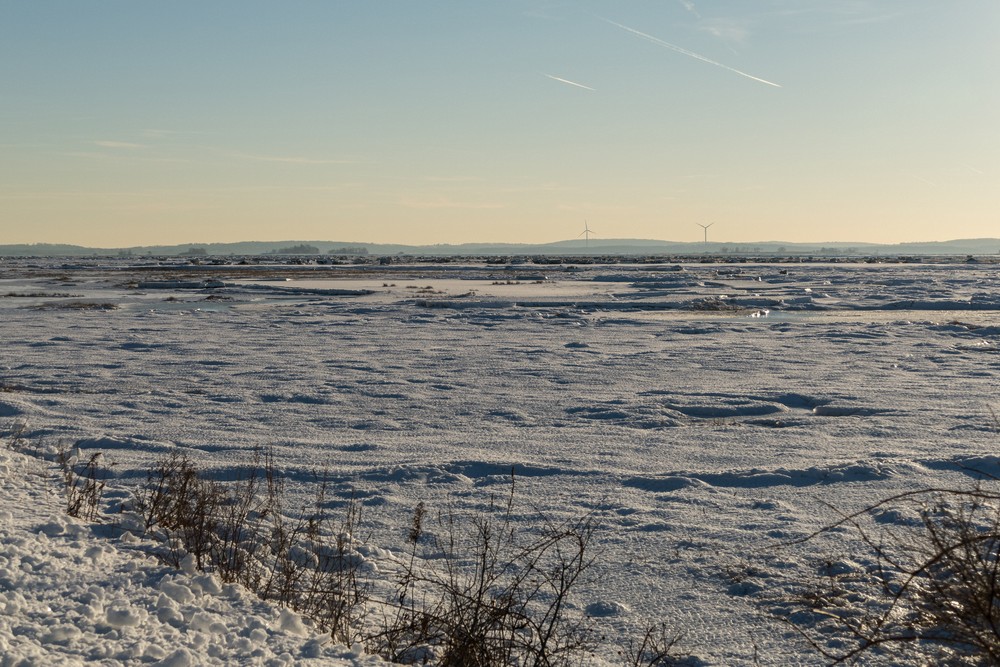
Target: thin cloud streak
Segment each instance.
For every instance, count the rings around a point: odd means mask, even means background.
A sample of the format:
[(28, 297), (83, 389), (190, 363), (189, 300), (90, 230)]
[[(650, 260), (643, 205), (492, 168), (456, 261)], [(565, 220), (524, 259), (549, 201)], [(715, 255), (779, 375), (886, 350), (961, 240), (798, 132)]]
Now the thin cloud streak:
[(321, 159), (293, 156), (267, 156), (243, 153), (239, 152), (228, 153), (231, 157), (256, 161), (273, 162), (293, 164), (314, 165), (354, 164), (352, 160)]
[[(886, 12), (879, 12), (873, 4), (864, 0), (852, 2), (845, 1), (834, 3), (823, 0), (812, 5), (803, 5), (801, 0), (788, 0), (795, 6), (764, 13), (772, 17), (800, 19), (808, 18), (808, 22), (800, 22), (796, 32), (813, 33), (833, 27), (841, 28), (883, 23), (899, 19), (917, 12), (926, 11), (926, 9), (908, 8), (904, 11)], [(804, 29), (803, 25), (812, 26)]]
[(486, 202), (482, 203), (459, 201), (453, 200), (447, 197), (438, 197), (433, 199), (403, 199), (400, 203), (404, 208), (419, 209), (458, 209), (481, 210), (500, 209), (505, 208), (505, 204)]
[(702, 22), (698, 29), (726, 42), (741, 44), (745, 42), (748, 35), (748, 28), (741, 22), (734, 19), (711, 19)]
[(104, 160), (107, 161), (121, 161), (151, 163), (190, 163), (194, 161), (186, 158), (176, 158), (154, 157), (132, 153), (126, 153), (116, 152), (112, 153), (106, 152), (100, 152), (75, 151), (71, 152), (61, 152), (55, 154), (63, 157)]
[(689, 0), (679, 0), (680, 4), (683, 6), (686, 11), (692, 14), (697, 18), (700, 19), (702, 18), (695, 5), (695, 3)]
[(596, 92), (596, 89), (573, 81), (545, 73), (543, 73), (544, 76), (555, 81), (587, 90)]
[(0, 191), (0, 199), (9, 200), (31, 200), (50, 201), (54, 199), (113, 199), (129, 197), (143, 198), (157, 196), (153, 193), (125, 191), (51, 191), (24, 190), (20, 191)]
[(596, 16), (601, 20), (646, 40), (679, 53), (732, 72), (749, 79), (755, 81), (774, 87), (781, 88), (781, 85), (752, 75), (710, 59), (706, 57), (643, 32), (603, 17)]
[(264, 191), (291, 192), (341, 193), (345, 191), (356, 191), (365, 188), (367, 184), (356, 182), (347, 182), (330, 185), (316, 186), (284, 185), (251, 185), (185, 188), (159, 188), (136, 190), (109, 191), (81, 190), (28, 190), (5, 187), (0, 187), (0, 200), (38, 200), (43, 201), (57, 199), (113, 199), (130, 197), (134, 198), (179, 197), (194, 195), (200, 196), (250, 192), (257, 193)]
[(143, 149), (148, 147), (146, 145), (129, 142), (106, 140), (92, 141), (94, 145), (106, 148), (123, 149)]
[(462, 183), (481, 182), (483, 179), (473, 176), (448, 176), (431, 175), (423, 177), (424, 181), (439, 183)]
[(206, 135), (211, 133), (206, 131), (190, 130), (174, 130), (164, 129), (149, 128), (141, 130), (143, 135), (154, 138), (160, 138), (174, 136), (197, 135)]

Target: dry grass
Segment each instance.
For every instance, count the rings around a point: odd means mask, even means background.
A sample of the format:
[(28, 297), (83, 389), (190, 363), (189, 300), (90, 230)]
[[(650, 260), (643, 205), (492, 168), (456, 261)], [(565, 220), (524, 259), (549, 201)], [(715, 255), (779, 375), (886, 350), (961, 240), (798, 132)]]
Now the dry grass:
[(819, 652), (833, 663), (858, 661), (867, 656), (945, 665), (1000, 665), (1000, 492), (980, 486), (972, 489), (926, 489), (898, 495), (843, 518), (807, 539), (838, 529), (848, 528), (863, 544), (867, 553), (859, 554), (872, 565), (864, 569), (841, 570), (834, 560), (817, 568), (818, 575), (798, 596), (797, 605), (812, 622), (796, 628)]

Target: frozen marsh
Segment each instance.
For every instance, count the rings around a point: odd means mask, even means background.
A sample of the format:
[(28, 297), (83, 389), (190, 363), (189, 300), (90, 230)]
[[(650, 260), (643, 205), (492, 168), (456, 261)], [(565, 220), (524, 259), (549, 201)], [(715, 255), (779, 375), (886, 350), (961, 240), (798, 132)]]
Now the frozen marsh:
[[(178, 572), (145, 557), (139, 537), (121, 538), (111, 526), (114, 510), (162, 456), (179, 450), (218, 479), (231, 479), (257, 449), (271, 447), (292, 498), (304, 504), (317, 473), (328, 476), (330, 508), (359, 502), (366, 571), (376, 589), (394, 576), (418, 502), (435, 511), (480, 511), (515, 478), (516, 520), (563, 519), (594, 512), (593, 565), (569, 601), (574, 612), (592, 617), (598, 643), (589, 664), (622, 664), (618, 643), (661, 621), (678, 634), (689, 665), (823, 665), (825, 661), (783, 618), (809, 623), (785, 603), (826, 558), (848, 573), (874, 565), (850, 530), (836, 532), (799, 544), (788, 544), (885, 497), (925, 487), (967, 487), (1000, 471), (994, 410), (1000, 372), (1000, 267), (990, 264), (940, 263), (884, 265), (821, 264), (505, 266), (423, 264), (358, 267), (167, 266), (123, 261), (4, 260), (0, 267), (0, 433), (28, 444), (0, 455), (0, 665), (109, 661), (172, 664), (367, 664), (360, 649), (325, 644), (304, 622), (195, 572)], [(62, 491), (51, 455), (65, 446), (102, 454), (104, 528), (62, 516)]]

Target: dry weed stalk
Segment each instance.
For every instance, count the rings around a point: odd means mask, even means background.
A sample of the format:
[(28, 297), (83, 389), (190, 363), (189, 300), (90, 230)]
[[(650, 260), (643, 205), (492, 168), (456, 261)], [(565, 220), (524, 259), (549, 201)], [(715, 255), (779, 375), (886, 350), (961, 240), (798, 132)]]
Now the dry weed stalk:
[[(811, 539), (836, 528), (849, 527), (866, 547), (874, 565), (863, 573), (827, 571), (812, 589), (799, 596), (798, 606), (813, 615), (812, 628), (795, 628), (823, 655), (834, 663), (854, 661), (874, 652), (950, 665), (1000, 664), (1000, 493), (979, 486), (971, 489), (930, 488), (894, 496), (841, 519), (804, 539)], [(888, 522), (879, 519), (891, 511)]]
[[(586, 618), (568, 609), (571, 592), (592, 562), (588, 549), (596, 522), (592, 513), (576, 519), (556, 522), (542, 516), (538, 530), (526, 530), (516, 525), (513, 515), (514, 483), (512, 478), (505, 505), (491, 501), (486, 511), (468, 518), (451, 511), (439, 515), (435, 522), (440, 536), (425, 533), (426, 511), (422, 504), (416, 508), (409, 536), (411, 550), (400, 578), (395, 599), (388, 603), (381, 630), (368, 638), (369, 649), (392, 661), (413, 663), (430, 661), (443, 667), (487, 667), (517, 665), (551, 667), (571, 664), (593, 644)], [(434, 558), (417, 558), (420, 543), (426, 543), (426, 555)]]

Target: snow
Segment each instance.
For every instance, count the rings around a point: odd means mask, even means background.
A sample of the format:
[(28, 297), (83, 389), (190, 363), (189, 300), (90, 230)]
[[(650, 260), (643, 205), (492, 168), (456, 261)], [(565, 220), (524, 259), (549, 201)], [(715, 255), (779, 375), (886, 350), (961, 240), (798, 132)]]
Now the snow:
[(222, 586), (209, 574), (189, 574), (169, 568), (150, 556), (148, 546), (126, 534), (115, 537), (95, 526), (64, 515), (65, 502), (51, 466), (39, 458), (0, 447), (0, 503), (6, 510), (0, 514), (0, 665), (103, 664), (204, 665), (249, 664), (274, 665), (306, 664), (341, 665), (376, 665), (382, 661), (341, 646), (332, 645), (327, 636), (311, 631), (297, 616), (262, 603), (237, 586)]
[[(304, 502), (318, 473), (328, 475), (330, 507), (360, 501), (368, 576), (392, 579), (415, 505), (478, 511), (515, 476), (517, 520), (598, 514), (594, 566), (571, 600), (573, 611), (589, 615), (603, 638), (593, 664), (620, 664), (615, 643), (661, 621), (683, 634), (682, 647), (703, 664), (823, 664), (821, 657), (768, 611), (770, 602), (794, 585), (799, 568), (833, 548), (837, 567), (864, 567), (847, 534), (787, 547), (845, 513), (903, 491), (929, 486), (964, 485), (998, 472), (993, 408), (1000, 364), (1000, 272), (992, 263), (879, 265), (611, 266), (509, 270), (480, 266), (331, 267), (329, 279), (320, 270), (200, 267), (196, 275), (108, 261), (102, 266), (35, 260), (0, 264), (0, 296), (0, 323), (0, 433), (23, 429), (19, 444), (0, 453), (0, 664), (378, 664), (358, 648), (335, 646), (302, 618), (188, 566), (177, 571), (154, 558), (156, 545), (127, 520), (94, 524), (66, 516), (54, 453), (61, 448), (103, 452), (101, 471), (109, 480), (103, 509), (112, 513), (162, 455), (182, 451), (218, 479), (233, 479), (255, 449), (272, 445), (290, 492)], [(898, 524), (908, 519), (886, 508), (878, 520)]]

